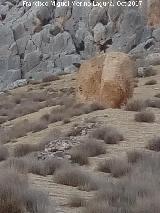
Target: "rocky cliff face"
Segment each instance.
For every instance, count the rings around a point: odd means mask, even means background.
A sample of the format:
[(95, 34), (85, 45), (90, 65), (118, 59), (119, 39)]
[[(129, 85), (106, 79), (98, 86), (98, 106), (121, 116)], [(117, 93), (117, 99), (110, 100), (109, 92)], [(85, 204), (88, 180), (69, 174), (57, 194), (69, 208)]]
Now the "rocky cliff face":
[[(160, 4), (159, 0), (146, 1), (141, 4), (137, 1), (121, 1), (123, 3), (129, 4), (133, 2), (137, 2), (139, 7), (133, 5), (132, 7), (119, 4), (120, 1), (113, 0), (114, 6), (107, 4), (103, 7), (98, 7), (105, 2), (98, 1), (99, 6), (84, 6), (84, 3), (90, 4), (94, 1), (84, 0), (75, 0), (73, 5), (71, 1), (56, 1), (57, 6), (50, 3), (46, 6), (38, 6), (33, 3), (42, 1), (30, 1), (33, 5), (29, 5), (29, 1), (13, 0), (0, 0), (0, 90), (4, 89), (16, 81), (23, 78), (28, 79), (40, 79), (46, 76), (54, 74), (59, 74), (63, 72), (74, 72), (84, 60), (90, 58), (100, 52), (117, 51), (128, 53), (134, 57), (137, 61), (139, 67), (154, 63), (160, 63), (160, 31), (159, 24), (160, 16), (159, 12)], [(60, 2), (63, 2), (63, 6), (59, 7)], [(81, 2), (82, 6), (76, 6)], [(149, 58), (146, 62), (145, 58), (148, 56)]]

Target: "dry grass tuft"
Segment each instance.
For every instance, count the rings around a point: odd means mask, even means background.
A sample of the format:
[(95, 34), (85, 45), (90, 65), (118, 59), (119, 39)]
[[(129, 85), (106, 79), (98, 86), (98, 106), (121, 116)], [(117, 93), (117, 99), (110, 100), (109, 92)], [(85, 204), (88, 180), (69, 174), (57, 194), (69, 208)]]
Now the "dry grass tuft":
[(21, 157), (26, 155), (32, 152), (38, 151), (38, 145), (30, 144), (17, 144), (16, 146), (15, 144), (14, 151), (14, 156), (17, 157)]
[(160, 98), (160, 93), (157, 93), (154, 97)]
[(63, 119), (63, 123), (66, 124), (70, 123), (72, 121), (70, 119), (66, 117), (66, 118)]
[(141, 112), (140, 112), (136, 114), (135, 115), (135, 121), (138, 122), (144, 122), (151, 123), (155, 122), (155, 116), (153, 112), (145, 111)]
[(130, 111), (140, 111), (145, 108), (145, 106), (144, 102), (138, 99), (137, 100), (131, 99), (127, 102), (126, 108), (125, 106), (125, 110)]
[(135, 150), (130, 150), (132, 151), (128, 151), (127, 154), (127, 158), (129, 163), (136, 163), (143, 158), (143, 153), (141, 151)]
[(31, 123), (31, 130), (33, 133), (41, 131), (47, 128), (48, 128), (48, 123), (42, 120), (39, 120), (39, 121)]
[(76, 194), (73, 194), (69, 199), (68, 205), (71, 207), (78, 207), (76, 208), (86, 206), (86, 200), (80, 196)]
[(100, 142), (99, 142), (94, 139), (91, 138), (89, 139), (85, 142), (83, 142), (79, 145), (72, 148), (70, 152), (71, 156), (71, 161), (74, 163), (79, 163), (81, 165), (88, 164), (88, 157), (93, 157), (101, 154), (105, 154), (106, 152), (104, 145)]
[(104, 183), (102, 188), (96, 193), (92, 199), (88, 202), (84, 211), (86, 213), (116, 213), (144, 213), (160, 212), (159, 198), (160, 194), (159, 189), (159, 179), (160, 163), (159, 165), (160, 156), (157, 152), (153, 154), (149, 154), (141, 160), (132, 166), (132, 170), (124, 177), (121, 178), (117, 181), (115, 181), (108, 179), (108, 181)]
[(37, 212), (42, 212), (49, 213), (49, 208), (50, 204), (49, 202), (48, 197), (45, 193), (32, 189), (29, 185), (26, 176), (22, 175), (18, 175), (15, 171), (10, 170), (1, 169), (0, 184), (0, 212), (3, 213), (15, 213), (32, 212), (39, 213)]
[(0, 124), (1, 124), (5, 123), (8, 119), (8, 117), (6, 116), (0, 116)]
[(146, 104), (148, 107), (159, 108), (160, 108), (160, 100), (152, 100), (148, 99), (150, 100), (146, 100)]
[(102, 127), (104, 128), (99, 128), (95, 130), (92, 134), (93, 137), (97, 139), (104, 140), (105, 143), (108, 144), (116, 144), (123, 140), (123, 135), (114, 128), (112, 127), (104, 127), (106, 128)]
[(48, 76), (44, 78), (43, 78), (42, 82), (48, 82), (55, 81), (61, 79), (59, 77), (54, 75), (49, 75), (51, 76)]
[(8, 158), (9, 154), (8, 149), (5, 147), (1, 145), (0, 146), (0, 161), (6, 160)]
[(44, 160), (39, 159), (38, 160), (36, 156), (30, 154), (23, 157), (18, 157), (11, 158), (6, 161), (4, 165), (5, 168), (10, 168), (15, 170), (21, 173), (31, 173), (43, 176), (49, 175), (53, 175), (56, 170), (59, 169), (68, 165), (68, 163), (66, 160), (53, 158), (49, 158)]
[(157, 81), (153, 79), (148, 81), (144, 84), (147, 85), (153, 85), (157, 84)]
[(98, 166), (98, 171), (101, 171), (107, 173), (111, 173), (113, 177), (120, 177), (126, 175), (130, 170), (130, 166), (127, 161), (126, 161), (122, 159), (114, 158), (116, 159), (105, 160), (105, 161), (100, 163)]
[(147, 149), (159, 152), (160, 150), (160, 137), (155, 137), (151, 139), (148, 141), (148, 143), (146, 147)]
[(70, 167), (72, 166), (66, 168), (62, 168), (56, 171), (54, 177), (54, 181), (59, 184), (67, 185), (75, 187), (79, 187), (81, 189), (88, 191), (93, 190), (97, 190), (97, 186), (98, 188), (96, 181), (87, 173), (81, 170), (80, 168), (76, 167)]

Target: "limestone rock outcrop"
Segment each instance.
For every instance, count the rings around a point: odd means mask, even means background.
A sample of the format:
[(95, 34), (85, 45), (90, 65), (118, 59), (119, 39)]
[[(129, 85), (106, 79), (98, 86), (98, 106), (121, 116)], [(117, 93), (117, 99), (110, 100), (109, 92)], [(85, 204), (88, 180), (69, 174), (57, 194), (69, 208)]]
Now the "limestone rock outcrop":
[[(107, 1), (95, 1), (98, 5), (93, 4), (93, 0), (81, 0), (81, 7), (78, 0), (73, 1), (61, 0), (57, 0), (55, 5), (50, 5), (50, 0), (42, 1), (47, 3), (43, 6), (37, 6), (32, 2), (41, 2), (41, 1), (0, 0), (0, 87), (0, 91), (17, 78), (38, 80), (43, 76), (50, 74), (58, 75), (64, 72), (73, 72), (77, 70), (74, 64), (81, 64), (84, 60), (89, 59), (100, 53), (116, 51), (127, 53), (139, 60), (144, 59), (150, 54), (160, 52), (160, 35), (159, 31), (160, 25), (160, 0), (143, 0), (141, 5), (135, 6), (135, 0), (128, 1), (122, 0), (113, 0), (114, 7), (108, 4), (101, 5)], [(21, 73), (15, 78), (11, 78), (11, 80), (6, 83), (6, 73), (11, 70), (15, 70)], [(57, 6), (66, 3), (68, 6)], [(27, 6), (26, 1), (33, 4)], [(118, 5), (126, 2), (126, 6)], [(140, 64), (141, 68), (144, 65)]]
[(77, 78), (77, 100), (81, 102), (96, 102), (106, 107), (110, 107), (117, 108), (126, 103), (128, 99), (132, 96), (134, 88), (134, 75), (136, 71), (135, 63), (130, 58), (127, 54), (123, 53), (115, 52), (110, 52), (112, 53), (103, 54), (86, 61), (81, 65)]

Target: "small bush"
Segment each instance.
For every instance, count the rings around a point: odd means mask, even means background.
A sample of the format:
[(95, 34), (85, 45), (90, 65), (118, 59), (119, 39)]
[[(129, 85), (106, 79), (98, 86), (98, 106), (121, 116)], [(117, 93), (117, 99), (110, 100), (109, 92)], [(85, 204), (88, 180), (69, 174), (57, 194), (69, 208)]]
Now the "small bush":
[(148, 81), (144, 84), (147, 85), (153, 85), (157, 84), (157, 81), (153, 79)]
[(0, 181), (0, 212), (3, 213), (15, 213), (32, 212), (36, 213), (41, 212), (49, 213), (49, 206), (50, 206), (49, 202), (48, 197), (45, 193), (38, 191), (32, 189), (29, 185), (26, 176), (19, 175), (15, 172), (11, 170), (12, 171), (4, 170), (6, 169), (1, 169), (0, 174), (1, 172)]
[(113, 177), (120, 177), (125, 175), (129, 172), (130, 168), (129, 164), (124, 160), (120, 159), (116, 158), (118, 159), (113, 159), (105, 160), (105, 161), (100, 163), (98, 166), (98, 171), (101, 171), (107, 173), (111, 173)]
[(116, 144), (123, 140), (123, 135), (116, 130), (115, 128), (111, 127), (108, 127), (104, 128), (99, 128), (95, 130), (92, 134), (93, 137), (97, 139), (104, 140), (106, 144)]
[(41, 120), (45, 122), (49, 122), (50, 116), (47, 112), (46, 114), (42, 115), (40, 119)]
[(55, 81), (61, 79), (57, 76), (52, 75), (50, 76), (46, 76), (48, 77), (43, 78), (42, 82), (48, 82)]
[(105, 134), (104, 138), (104, 142), (107, 144), (116, 144), (123, 140), (123, 135), (116, 130), (117, 129), (112, 128), (108, 128)]
[(48, 128), (48, 126), (47, 122), (41, 120), (36, 122), (31, 123), (31, 130), (33, 133), (41, 131), (47, 128)]
[(127, 102), (126, 108), (125, 106), (125, 110), (130, 111), (140, 111), (145, 108), (145, 106), (144, 102), (138, 99), (137, 100), (131, 99)]
[(98, 128), (93, 131), (92, 134), (93, 137), (100, 140), (104, 140), (105, 135), (106, 131), (106, 128), (104, 127), (100, 128)]
[(138, 163), (136, 162), (140, 160), (141, 158), (142, 160), (143, 155), (142, 152), (135, 150), (130, 150), (132, 151), (128, 151), (127, 154), (127, 158), (129, 163)]
[(37, 149), (36, 145), (30, 144), (17, 144), (14, 148), (14, 156), (17, 157), (21, 157), (26, 155), (32, 152), (37, 151)]
[(76, 194), (72, 195), (69, 199), (68, 205), (71, 207), (81, 207), (86, 206), (86, 200), (80, 196)]
[(24, 158), (19, 158), (13, 157), (6, 160), (8, 161), (5, 161), (4, 166), (4, 168), (10, 169), (14, 169), (17, 173), (18, 172), (26, 174), (28, 171), (28, 166)]
[(80, 168), (76, 167), (67, 167), (63, 168), (62, 168), (56, 171), (54, 177), (55, 182), (59, 184), (67, 185), (75, 187), (83, 188), (83, 189), (88, 191), (92, 190), (96, 190), (97, 188), (97, 183), (92, 179), (90, 175), (82, 171)]
[(9, 154), (8, 149), (5, 147), (1, 145), (0, 146), (0, 161), (6, 160), (8, 158)]
[(28, 172), (33, 174), (42, 175), (40, 176), (45, 176), (47, 175), (47, 171), (48, 169), (44, 166), (46, 166), (43, 160), (37, 160), (36, 158), (32, 158), (28, 157), (24, 159), (27, 166)]
[(148, 107), (159, 108), (160, 108), (160, 100), (146, 100), (146, 104)]
[(64, 118), (63, 121), (64, 124), (70, 123), (72, 121), (68, 118)]
[(106, 173), (111, 173), (111, 165), (113, 162), (113, 160), (109, 160), (111, 159), (107, 160), (103, 160), (105, 161), (99, 163), (97, 169), (99, 171)]
[(148, 149), (153, 150), (159, 152), (160, 150), (160, 137), (155, 137), (151, 139), (150, 139), (146, 147)]
[(9, 119), (5, 116), (0, 116), (0, 124), (6, 123), (5, 122)]
[(136, 114), (135, 115), (135, 121), (139, 122), (143, 122), (152, 123), (155, 121), (155, 116), (153, 112), (143, 111), (144, 112), (140, 112)]
[(102, 143), (99, 142), (93, 139), (88, 139), (88, 141), (84, 142), (83, 142), (79, 145), (75, 147), (72, 148), (70, 154), (71, 154), (71, 158), (72, 162), (77, 163), (79, 163), (81, 165), (87, 164), (88, 162), (88, 157), (93, 157), (101, 154), (105, 154), (106, 152), (105, 148)]
[(72, 163), (78, 163), (80, 165), (85, 165), (89, 163), (88, 157), (85, 152), (84, 154), (82, 151), (82, 150), (77, 147), (75, 148), (74, 148), (70, 151), (71, 159)]
[(160, 98), (160, 93), (159, 93), (154, 96), (155, 97)]
[(67, 137), (74, 136), (78, 136), (82, 134), (83, 129), (84, 128), (79, 126), (75, 126), (71, 128), (66, 134)]
[(56, 115), (56, 113), (54, 114), (50, 114), (49, 123), (54, 123), (60, 121), (62, 121), (64, 118), (64, 114), (59, 112), (58, 111)]
[(44, 163), (47, 175), (53, 175), (56, 170), (67, 166), (68, 165), (67, 161), (66, 161), (62, 159), (50, 158), (45, 160), (44, 159)]

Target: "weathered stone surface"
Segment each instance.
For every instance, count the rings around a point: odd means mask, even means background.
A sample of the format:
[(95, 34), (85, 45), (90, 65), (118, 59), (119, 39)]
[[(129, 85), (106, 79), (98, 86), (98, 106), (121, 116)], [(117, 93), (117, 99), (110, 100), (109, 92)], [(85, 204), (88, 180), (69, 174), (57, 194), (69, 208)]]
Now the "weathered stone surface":
[(29, 71), (35, 67), (40, 63), (42, 55), (39, 51), (33, 51), (33, 52), (26, 54), (24, 60), (22, 69), (23, 71), (23, 73), (25, 73)]
[(153, 34), (153, 36), (156, 40), (156, 41), (160, 42), (160, 28), (154, 30), (152, 36)]
[(107, 9), (103, 7), (102, 8), (100, 7), (93, 7), (93, 8), (90, 13), (89, 16), (89, 25), (91, 28), (96, 27), (94, 26), (98, 23), (101, 23), (105, 25), (107, 24), (108, 20)]
[(119, 107), (123, 104), (125, 104), (128, 98), (132, 96), (133, 92), (133, 77), (136, 70), (134, 62), (127, 55), (123, 53), (113, 52), (114, 53), (103, 54), (89, 60), (82, 64), (79, 71), (77, 79), (77, 100), (84, 102), (97, 102), (105, 106), (114, 107)]
[(160, 65), (160, 53), (152, 53), (148, 55), (145, 60), (146, 60), (146, 63), (150, 65)]
[(60, 54), (58, 53), (71, 54), (76, 52), (75, 47), (72, 39), (69, 33), (68, 32), (64, 32), (59, 34), (53, 38), (51, 38), (51, 50), (53, 54)]
[(94, 34), (94, 41), (97, 42), (102, 41), (100, 40), (105, 40), (106, 38), (106, 30), (105, 26), (101, 23), (100, 23), (96, 24), (96, 25), (93, 30)]
[(13, 31), (12, 31), (10, 27), (6, 26), (1, 26), (0, 31), (0, 47), (5, 47), (3, 46), (10, 47), (11, 44), (14, 43)]
[(56, 67), (60, 67), (64, 69), (64, 68), (69, 66), (73, 64), (74, 63), (80, 63), (80, 56), (78, 54), (74, 54), (68, 55), (60, 54), (62, 55), (57, 55), (55, 59), (55, 65)]
[(3, 74), (2, 78), (3, 77), (1, 81), (0, 82), (0, 90), (2, 90), (6, 88), (10, 85), (15, 81), (21, 78), (21, 71), (19, 70), (8, 70)]

